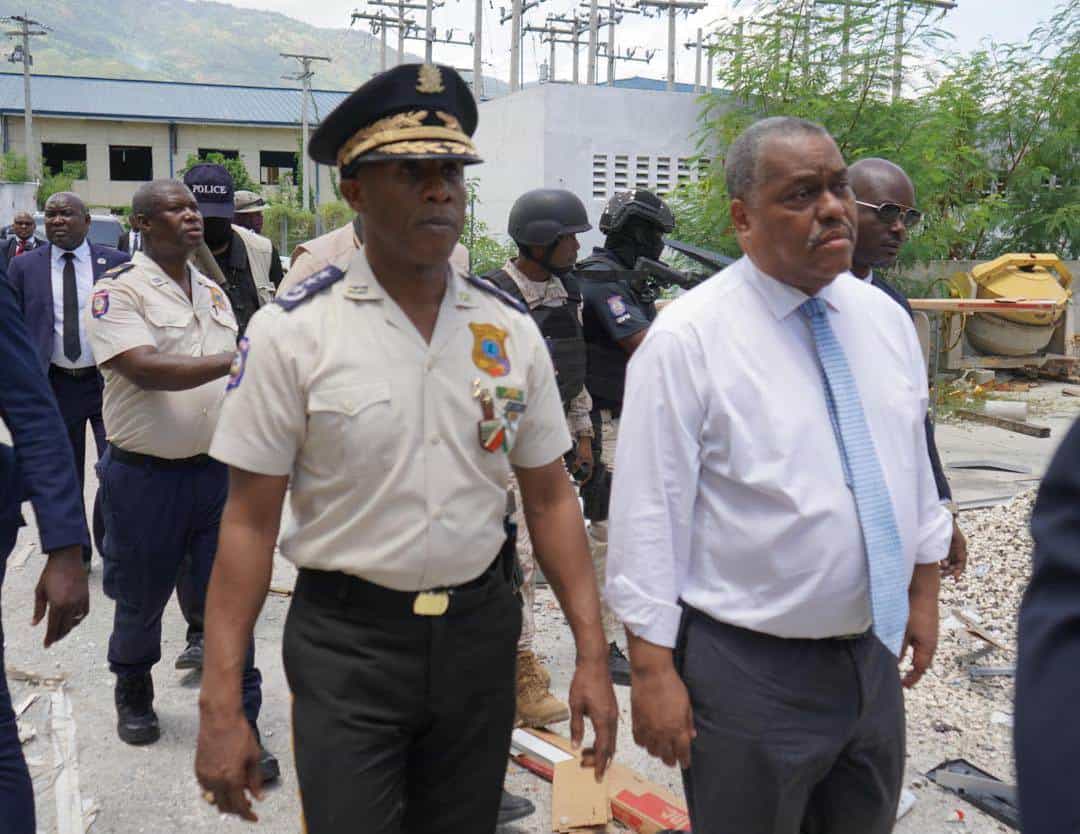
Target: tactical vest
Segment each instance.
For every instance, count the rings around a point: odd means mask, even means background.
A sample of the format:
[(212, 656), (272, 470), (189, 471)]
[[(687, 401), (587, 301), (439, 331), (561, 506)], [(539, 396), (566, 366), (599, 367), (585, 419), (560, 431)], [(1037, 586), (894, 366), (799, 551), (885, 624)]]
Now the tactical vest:
[(270, 303), (274, 296), (274, 288), (270, 278), (270, 268), (273, 255), (273, 248), (270, 240), (245, 228), (233, 225), (232, 229), (244, 244), (248, 259), (250, 270), (255, 284), (260, 306)]
[[(557, 307), (540, 305), (530, 311), (544, 338), (556, 370), (556, 380), (564, 408), (585, 388), (587, 362), (585, 341), (578, 313), (581, 303), (581, 296), (576, 280), (568, 276), (561, 279), (567, 292), (567, 298)], [(483, 276), (488, 280), (524, 303), (525, 299), (518, 285), (505, 270), (500, 269)]]
[[(619, 411), (624, 398), (626, 369), (630, 357), (623, 348), (610, 338), (600, 324), (588, 329), (586, 340), (587, 370), (586, 386), (597, 405)], [(595, 251), (590, 256), (579, 263), (577, 271), (581, 282), (594, 281), (619, 284), (627, 295), (637, 300), (632, 290), (633, 280), (643, 274), (625, 268), (617, 261)], [(650, 304), (638, 304), (650, 321), (655, 317), (655, 308)], [(586, 305), (586, 322), (590, 314)]]

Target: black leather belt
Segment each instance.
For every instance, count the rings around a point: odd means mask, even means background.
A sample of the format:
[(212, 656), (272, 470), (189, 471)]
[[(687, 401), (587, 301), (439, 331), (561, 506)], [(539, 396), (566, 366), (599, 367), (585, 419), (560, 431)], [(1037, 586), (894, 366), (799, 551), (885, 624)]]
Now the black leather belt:
[(481, 576), (462, 585), (419, 592), (393, 590), (342, 572), (300, 569), (293, 595), (313, 601), (333, 600), (350, 608), (388, 618), (423, 616), (437, 617), (470, 610), (484, 603), (506, 583), (498, 556)]
[(130, 465), (152, 467), (166, 469), (180, 469), (204, 466), (214, 461), (209, 455), (203, 454), (190, 457), (175, 459), (161, 458), (149, 455), (128, 451), (110, 443), (109, 451), (112, 459)]
[(55, 371), (74, 378), (85, 378), (93, 375), (97, 375), (98, 371), (97, 366), (91, 366), (76, 368), (72, 368), (51, 364), (50, 371)]

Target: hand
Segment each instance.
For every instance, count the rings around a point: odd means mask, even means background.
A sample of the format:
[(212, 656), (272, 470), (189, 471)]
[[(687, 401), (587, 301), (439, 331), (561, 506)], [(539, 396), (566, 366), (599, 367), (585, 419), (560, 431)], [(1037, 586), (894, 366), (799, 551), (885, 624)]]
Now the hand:
[(244, 789), (261, 801), (261, 782), (257, 766), (260, 752), (252, 730), (241, 711), (226, 717), (212, 717), (210, 710), (202, 709), (195, 763), (196, 776), (203, 789), (211, 796), (206, 797), (221, 813), (235, 814), (251, 822), (259, 820)]
[(37, 626), (48, 611), (48, 619), (44, 643), (45, 649), (62, 639), (86, 617), (89, 611), (89, 595), (87, 575), (82, 560), (82, 549), (80, 545), (74, 545), (50, 553), (35, 590), (35, 604), (31, 626)]
[(953, 533), (947, 558), (939, 562), (942, 578), (950, 577), (957, 582), (966, 568), (967, 558), (967, 544), (966, 539), (954, 517)]
[(594, 660), (579, 661), (571, 685), (569, 695), (569, 705), (571, 713), (571, 739), (575, 749), (581, 745), (584, 734), (584, 717), (588, 716), (593, 726), (594, 734), (594, 747), (583, 750), (582, 763), (585, 767), (593, 766), (597, 782), (601, 781), (614, 755), (617, 734), (618, 708), (605, 657)]
[(690, 766), (691, 744), (696, 735), (693, 723), (693, 714), (687, 689), (671, 663), (666, 666), (650, 670), (646, 674), (632, 667), (631, 703), (633, 735), (636, 743), (669, 766), (680, 765), (684, 770)]
[(909, 620), (900, 656), (900, 661), (907, 655), (909, 646), (912, 651), (912, 667), (901, 680), (905, 689), (914, 687), (931, 665), (938, 641), (938, 605), (937, 594), (930, 598), (923, 596), (911, 598)]
[(588, 476), (578, 482), (579, 486), (589, 482), (592, 477), (595, 470), (592, 446), (592, 438), (588, 436), (581, 436), (578, 439), (575, 451), (575, 462), (574, 467), (575, 471), (581, 468), (582, 464), (588, 464)]

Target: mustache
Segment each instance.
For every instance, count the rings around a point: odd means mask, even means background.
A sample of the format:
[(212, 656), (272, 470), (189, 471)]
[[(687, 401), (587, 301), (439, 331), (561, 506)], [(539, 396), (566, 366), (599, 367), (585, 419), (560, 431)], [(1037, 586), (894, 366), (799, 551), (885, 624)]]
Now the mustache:
[(807, 248), (811, 249), (831, 240), (840, 238), (854, 241), (854, 230), (851, 224), (844, 221), (840, 221), (813, 235), (808, 239)]

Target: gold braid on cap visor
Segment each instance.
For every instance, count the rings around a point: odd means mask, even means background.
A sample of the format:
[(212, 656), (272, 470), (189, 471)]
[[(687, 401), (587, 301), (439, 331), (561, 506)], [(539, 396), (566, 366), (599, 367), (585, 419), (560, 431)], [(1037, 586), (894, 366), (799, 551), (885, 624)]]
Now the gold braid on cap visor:
[[(339, 167), (344, 167), (359, 157), (377, 148), (381, 148), (384, 153), (398, 153), (402, 154), (425, 153), (442, 154), (461, 153), (476, 154), (475, 146), (462, 129), (459, 120), (452, 115), (439, 111), (433, 113), (445, 126), (425, 124), (430, 111), (420, 110), (398, 113), (378, 120), (360, 129), (337, 152), (337, 163)], [(390, 148), (381, 147), (392, 144), (396, 147)]]

